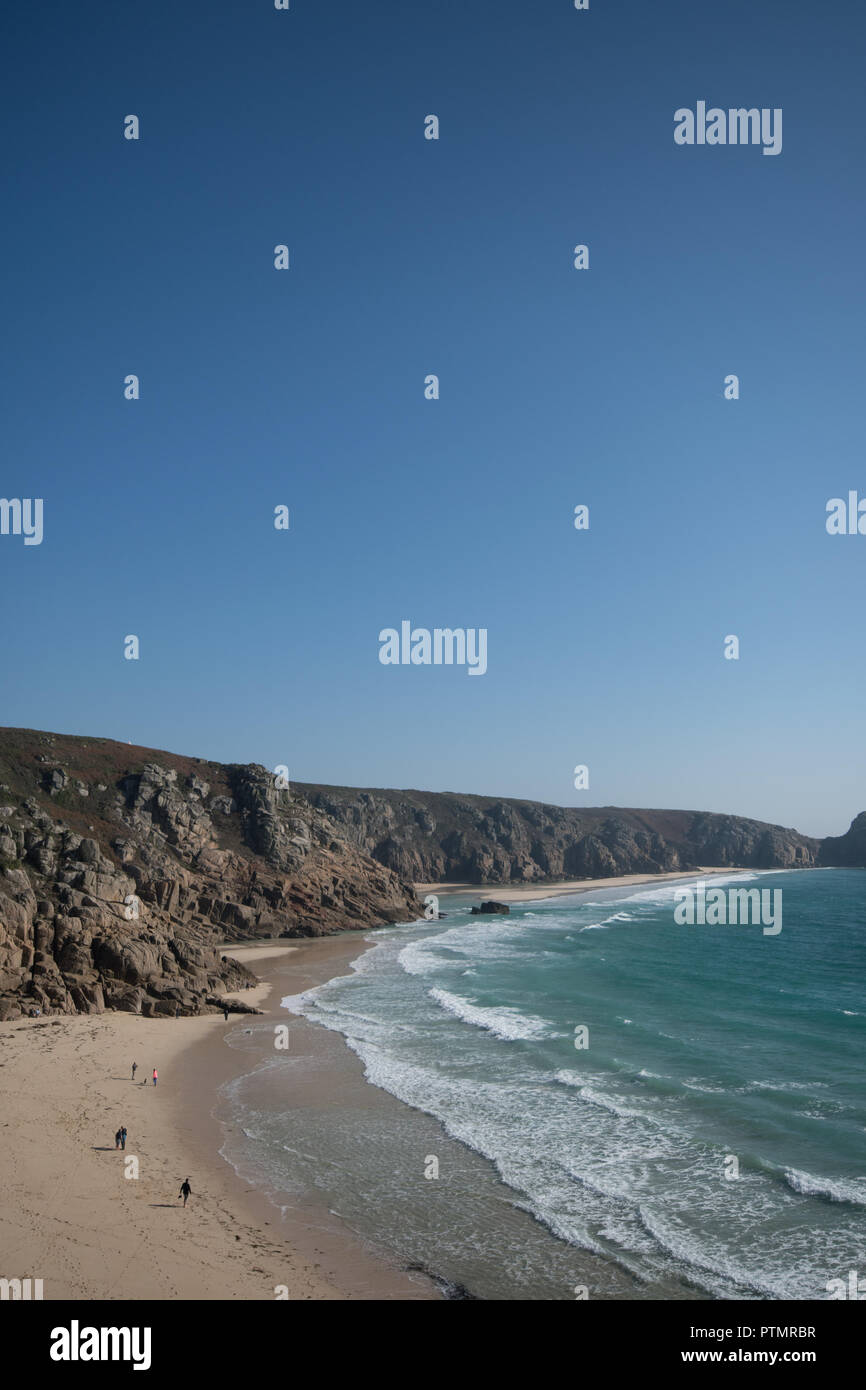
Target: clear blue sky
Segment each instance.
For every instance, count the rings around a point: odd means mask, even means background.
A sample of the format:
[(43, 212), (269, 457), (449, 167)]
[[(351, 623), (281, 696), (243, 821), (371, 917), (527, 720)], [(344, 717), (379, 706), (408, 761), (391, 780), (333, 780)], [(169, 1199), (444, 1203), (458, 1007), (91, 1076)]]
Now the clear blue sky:
[[(3, 496), (45, 498), (44, 543), (2, 535), (2, 724), (104, 736), (221, 760), (287, 764), (292, 779), (512, 795), (569, 804), (687, 807), (749, 814), (817, 834), (840, 833), (865, 805), (863, 605), (866, 536), (828, 537), (826, 500), (866, 486), (864, 455), (864, 8), (847, 0), (730, 0), (723, 5), (597, 0), (582, 14), (567, 0), (294, 0), (287, 14), (263, 0), (144, 4), (17, 6), (7, 14), (5, 308)], [(418, 626), (487, 627), (489, 672), (475, 679), (459, 668), (381, 666), (378, 632), (407, 618)], [(697, 104), (783, 108), (783, 152), (674, 145), (674, 111)], [(573, 530), (573, 507), (590, 504), (590, 532)], [(590, 271), (572, 269), (572, 247), (590, 245)], [(742, 399), (723, 400), (723, 378), (738, 373)], [(141, 400), (123, 400), (126, 374), (141, 376)], [(291, 507), (291, 531), (272, 528), (277, 503)], [(291, 270), (273, 269), (275, 244), (289, 244)], [(574, 764), (590, 766), (590, 790), (573, 789)], [(141, 140), (123, 139), (123, 117), (140, 116)], [(740, 661), (722, 659), (727, 633), (741, 638)], [(441, 376), (441, 400), (424, 400), (426, 374)], [(139, 635), (141, 660), (123, 660), (123, 638)], [(428, 113), (442, 122), (439, 142), (422, 138)]]

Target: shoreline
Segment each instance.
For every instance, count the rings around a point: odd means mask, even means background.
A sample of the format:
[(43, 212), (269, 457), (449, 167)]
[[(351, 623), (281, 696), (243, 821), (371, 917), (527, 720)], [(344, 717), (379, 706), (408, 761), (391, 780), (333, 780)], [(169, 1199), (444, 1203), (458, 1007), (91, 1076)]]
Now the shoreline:
[[(315, 939), (292, 946), (250, 947), (255, 959), (268, 965), (259, 984), (232, 997), (265, 1010), (261, 1015), (233, 1014), (226, 1025), (221, 1014), (175, 1019), (148, 1019), (120, 1012), (15, 1020), (0, 1027), (0, 1069), (4, 1098), (0, 1137), (0, 1244), (4, 1278), (42, 1278), (45, 1300), (266, 1300), (435, 1299), (440, 1296), (430, 1278), (393, 1267), (311, 1207), (283, 1214), (239, 1176), (222, 1156), (218, 1087), (256, 1065), (249, 1052), (223, 1045), (226, 1034), (291, 1018), (278, 1004), (286, 993), (301, 992), (341, 972), (368, 947), (362, 934)], [(188, 1175), (193, 1193), (185, 1210), (178, 1200), (179, 1186)], [(123, 1124), (129, 1131), (125, 1153), (114, 1148), (114, 1132)], [(302, 1020), (292, 1020), (292, 1043), (300, 1042)], [(130, 1081), (131, 1061), (138, 1060), (137, 1082)], [(152, 1067), (158, 1068), (158, 1087), (151, 1084)], [(241, 956), (243, 948), (224, 947), (223, 951)]]
[(642, 874), (618, 875), (605, 878), (567, 880), (550, 883), (523, 884), (519, 886), (464, 883), (460, 882), (424, 883), (414, 882), (413, 887), (418, 895), (434, 894), (441, 897), (466, 896), (477, 896), (486, 900), (506, 902), (523, 902), (547, 900), (551, 898), (625, 887), (651, 886), (659, 882), (692, 881), (716, 875), (748, 872), (759, 873), (764, 871), (741, 867), (700, 867), (696, 869), (671, 871), (647, 876)]
[[(180, 1100), (206, 1109), (206, 1115), (198, 1114), (199, 1130), (188, 1142), (201, 1152), (203, 1164), (217, 1163), (252, 1221), (288, 1241), (293, 1255), (303, 1257), (333, 1291), (330, 1298), (374, 1300), (435, 1300), (441, 1296), (432, 1279), (419, 1272), (410, 1273), (354, 1235), (347, 1225), (306, 1193), (299, 1205), (289, 1194), (269, 1193), (240, 1174), (223, 1152), (233, 1127), (226, 1116), (222, 1089), (236, 1079), (254, 1072), (272, 1054), (275, 1027), (288, 1028), (291, 1057), (306, 1060), (310, 1074), (302, 1073), (297, 1090), (312, 1088), (325, 1099), (340, 1088), (344, 1059), (361, 1067), (341, 1037), (281, 1008), (281, 1000), (350, 973), (350, 963), (372, 948), (366, 939), (369, 929), (326, 937), (219, 946), (221, 953), (237, 958), (261, 974), (257, 989), (236, 997), (246, 999), (263, 990), (257, 1002), (261, 1015), (236, 1017), (224, 1029), (223, 1041), (230, 1043), (217, 1051), (206, 1037), (195, 1042), (185, 1056), (192, 1068), (188, 1084), (184, 1081)], [(357, 1079), (365, 1091), (370, 1089), (362, 1073)], [(309, 1292), (305, 1297), (318, 1299), (321, 1295)], [(326, 1053), (339, 1054), (339, 1062)]]
[[(291, 1055), (302, 1063), (292, 1095), (299, 1104), (403, 1106), (395, 1097), (366, 1081), (362, 1064), (341, 1036), (282, 1008), (280, 1001), (349, 971), (350, 963), (371, 948), (365, 930), (330, 937), (219, 945), (217, 949), (252, 966), (260, 982), (227, 998), (255, 1006), (260, 1014), (207, 1015), (173, 1020), (115, 1012), (15, 1020), (0, 1026), (0, 1063), (5, 1101), (0, 1126), (15, 1135), (0, 1134), (0, 1242), (4, 1255), (4, 1277), (42, 1278), (46, 1299), (147, 1299), (436, 1300), (444, 1296), (432, 1273), (403, 1268), (306, 1194), (300, 1201), (267, 1192), (237, 1172), (224, 1153), (232, 1131), (222, 1089), (255, 1070), (273, 1054), (275, 1026), (289, 1026)], [(418, 885), (446, 897), (494, 891), (500, 900), (521, 902), (742, 871), (728, 867), (646, 877), (637, 875), (500, 889), (458, 884)], [(130, 1132), (125, 1154), (114, 1150), (114, 1130), (124, 1123)], [(188, 1210), (177, 1202), (177, 1191), (187, 1175), (193, 1191)], [(124, 1180), (124, 1166), (131, 1157), (138, 1162), (137, 1180)], [(130, 1081), (131, 1060), (139, 1062), (137, 1083)], [(158, 1089), (149, 1082), (153, 1065), (159, 1069)]]

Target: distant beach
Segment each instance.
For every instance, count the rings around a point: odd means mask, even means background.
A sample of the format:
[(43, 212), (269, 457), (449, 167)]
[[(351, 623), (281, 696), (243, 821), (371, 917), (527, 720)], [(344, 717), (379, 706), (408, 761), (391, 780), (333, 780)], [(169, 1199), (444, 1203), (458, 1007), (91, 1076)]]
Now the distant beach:
[(653, 875), (633, 874), (591, 879), (579, 879), (549, 883), (523, 884), (519, 886), (480, 884), (462, 882), (418, 883), (414, 885), (416, 893), (422, 898), (429, 893), (441, 896), (476, 895), (481, 899), (498, 901), (504, 903), (538, 901), (588, 891), (652, 884), (675, 880), (690, 881), (702, 876), (743, 872), (739, 866), (704, 867), (693, 870), (679, 870)]

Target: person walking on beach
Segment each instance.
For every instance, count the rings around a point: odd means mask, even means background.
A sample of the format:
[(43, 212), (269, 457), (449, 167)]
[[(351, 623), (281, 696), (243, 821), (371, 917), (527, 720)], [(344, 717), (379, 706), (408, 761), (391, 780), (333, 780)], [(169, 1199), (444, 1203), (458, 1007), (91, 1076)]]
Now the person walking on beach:
[(228, 1007), (224, 1005), (224, 1009), (223, 1007), (225, 1021), (228, 1023), (229, 1013)]
[(125, 1147), (127, 1136), (127, 1130), (124, 1125), (119, 1131), (121, 1144), (121, 1149), (125, 1152)]
[(115, 1145), (116, 1149), (119, 1149), (121, 1144), (121, 1130), (118, 1130), (115, 1135)]
[(182, 1195), (183, 1199), (183, 1206), (186, 1207), (188, 1198), (191, 1194), (191, 1189), (188, 1177), (186, 1177), (181, 1187), (178, 1200)]
[(158, 1073), (156, 1067), (153, 1070), (152, 1078), (153, 1086), (157, 1087)]
[(135, 1082), (135, 1076), (137, 1068), (137, 1063), (134, 1061), (132, 1065), (132, 1081)]

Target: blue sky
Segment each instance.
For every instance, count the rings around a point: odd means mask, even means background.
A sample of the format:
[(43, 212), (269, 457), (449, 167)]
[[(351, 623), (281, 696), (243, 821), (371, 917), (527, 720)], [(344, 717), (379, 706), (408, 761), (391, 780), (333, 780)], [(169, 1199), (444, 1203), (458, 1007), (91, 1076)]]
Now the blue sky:
[[(44, 543), (0, 535), (3, 630), (0, 723), (114, 738), (216, 759), (287, 765), (294, 780), (514, 795), (567, 804), (687, 807), (747, 814), (819, 834), (839, 834), (864, 806), (862, 590), (866, 536), (828, 537), (826, 500), (866, 486), (863, 444), (864, 315), (863, 72), (866, 18), (852, 3), (592, 3), (584, 14), (565, 0), (435, 0), (430, 4), (295, 0), (287, 14), (262, 1), (46, 6), (15, 13), (5, 94), (10, 172), (3, 264), (5, 314), (3, 496), (44, 498)], [(418, 627), (486, 627), (489, 671), (380, 665), (378, 631), (408, 618)], [(697, 104), (783, 108), (783, 149), (675, 146), (674, 111)], [(590, 270), (572, 269), (574, 244), (589, 244)], [(573, 530), (575, 504), (590, 505), (590, 531)], [(141, 377), (141, 400), (123, 400), (126, 374)], [(273, 269), (275, 244), (290, 246), (291, 270)], [(739, 374), (741, 399), (722, 399), (726, 374)], [(726, 634), (740, 636), (740, 661), (723, 660)], [(273, 508), (289, 505), (291, 530), (274, 530)], [(122, 138), (127, 113), (141, 119), (140, 141)], [(440, 375), (441, 399), (424, 400), (426, 374)], [(575, 764), (589, 765), (589, 791), (573, 789)], [(123, 638), (140, 637), (141, 660), (124, 660)], [(428, 113), (441, 119), (439, 142), (422, 138)]]

